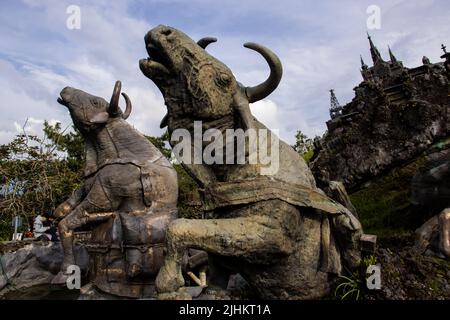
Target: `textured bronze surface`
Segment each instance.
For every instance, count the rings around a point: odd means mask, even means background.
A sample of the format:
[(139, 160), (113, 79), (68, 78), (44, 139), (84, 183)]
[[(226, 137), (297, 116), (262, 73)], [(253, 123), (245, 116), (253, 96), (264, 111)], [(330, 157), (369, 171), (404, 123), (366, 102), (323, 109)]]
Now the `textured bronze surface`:
[[(317, 188), (312, 174), (302, 158), (285, 142), (277, 140), (279, 145), (279, 170), (270, 176), (261, 174), (262, 163), (251, 164), (247, 157), (244, 165), (211, 165), (182, 163), (188, 172), (192, 175), (204, 191), (204, 199), (210, 220), (177, 219), (169, 225), (166, 238), (168, 253), (156, 280), (157, 290), (164, 296), (169, 292), (176, 291), (185, 284), (181, 271), (182, 258), (187, 247), (204, 250), (221, 265), (241, 274), (264, 299), (283, 299), (318, 298), (327, 294), (334, 279), (343, 269), (343, 264), (351, 268), (357, 266), (360, 258), (359, 239), (362, 232), (360, 223), (349, 210), (333, 201)], [(238, 83), (229, 68), (206, 52), (205, 47), (216, 39), (204, 38), (197, 43), (179, 30), (161, 25), (149, 31), (144, 38), (149, 57), (140, 61), (141, 71), (157, 85), (164, 97), (168, 112), (161, 122), (162, 127), (168, 126), (169, 136), (177, 129), (186, 129), (193, 135), (193, 121), (202, 121), (202, 129), (216, 128), (223, 132), (227, 129), (268, 129), (250, 113), (249, 104), (265, 98), (278, 86), (282, 75), (281, 62), (271, 50), (254, 43), (248, 43), (244, 46), (261, 54), (270, 66), (270, 76), (258, 86), (247, 87)], [(271, 132), (270, 137), (277, 139)]]

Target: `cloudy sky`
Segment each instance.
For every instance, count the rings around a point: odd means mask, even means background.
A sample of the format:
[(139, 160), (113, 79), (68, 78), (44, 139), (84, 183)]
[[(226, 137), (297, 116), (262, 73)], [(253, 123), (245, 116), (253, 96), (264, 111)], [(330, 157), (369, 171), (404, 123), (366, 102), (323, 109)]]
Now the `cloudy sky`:
[[(64, 86), (72, 86), (109, 99), (115, 80), (121, 79), (123, 89), (132, 99), (134, 110), (128, 121), (145, 134), (160, 135), (159, 123), (165, 112), (162, 96), (150, 80), (144, 77), (138, 67), (138, 60), (146, 56), (143, 38), (148, 30), (160, 24), (169, 25), (180, 29), (195, 39), (207, 36), (217, 37), (219, 41), (207, 48), (209, 52), (227, 64), (241, 83), (254, 85), (264, 80), (268, 74), (268, 67), (259, 55), (242, 47), (243, 42), (251, 41), (263, 44), (279, 55), (284, 67), (284, 76), (278, 89), (266, 99), (251, 106), (254, 114), (270, 128), (279, 129), (282, 138), (292, 144), (297, 128), (311, 136), (321, 134), (329, 117), (329, 89), (334, 88), (341, 105), (352, 100), (354, 87), (361, 81), (359, 55), (371, 66), (371, 62), (366, 35), (367, 21), (374, 12), (366, 12), (371, 4), (380, 8), (380, 28), (368, 30), (382, 54), (387, 59), (387, 45), (391, 46), (394, 53), (408, 67), (420, 66), (423, 54), (428, 56), (432, 62), (441, 61), (441, 42), (450, 46), (450, 0), (331, 1), (313, 0), (277, 0), (273, 1), (251, 0), (152, 0), (120, 1), (2, 0), (0, 15), (0, 144), (9, 142), (28, 118), (27, 132), (38, 133), (43, 120), (60, 121), (65, 126), (71, 123), (68, 112), (55, 101)], [(77, 5), (81, 11), (80, 29), (67, 29), (67, 7)]]

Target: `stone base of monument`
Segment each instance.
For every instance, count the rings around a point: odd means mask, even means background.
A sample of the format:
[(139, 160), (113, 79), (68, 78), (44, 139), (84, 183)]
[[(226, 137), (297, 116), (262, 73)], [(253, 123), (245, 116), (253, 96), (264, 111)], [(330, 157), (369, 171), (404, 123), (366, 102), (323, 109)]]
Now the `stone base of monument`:
[[(60, 270), (63, 258), (61, 245), (57, 242), (53, 242), (31, 241), (19, 241), (12, 243), (2, 243), (0, 247), (0, 257), (1, 261), (0, 272), (0, 299), (76, 299), (79, 294), (79, 290), (69, 290), (65, 284), (55, 284), (54, 280)], [(79, 246), (75, 246), (75, 258), (81, 270), (82, 282), (84, 281), (83, 277), (87, 272), (89, 259), (86, 251)]]
[[(80, 290), (80, 294), (78, 298), (78, 300), (127, 300), (125, 299), (136, 300), (134, 299), (127, 298), (125, 297), (121, 297), (114, 295), (112, 295), (102, 291), (93, 285), (94, 284), (89, 283), (81, 288)], [(148, 296), (147, 299), (154, 299), (157, 297), (156, 296), (153, 289), (153, 294)], [(145, 297), (142, 299), (146, 299)]]
[[(21, 241), (0, 243), (0, 256), (1, 260), (0, 277), (0, 299), (44, 299), (115, 300), (127, 298), (106, 293), (96, 287), (92, 284), (87, 282), (86, 276), (88, 271), (89, 257), (86, 251), (83, 247), (76, 245), (75, 250), (76, 260), (81, 269), (81, 282), (82, 286), (80, 290), (69, 290), (64, 282), (58, 283), (58, 278), (63, 258), (61, 244), (56, 242), (31, 241)], [(140, 299), (156, 299), (160, 298), (171, 299), (206, 300), (227, 300), (248, 297), (250, 290), (248, 284), (239, 274), (228, 277), (228, 286), (220, 287), (213, 284), (209, 286), (196, 286), (187, 278), (187, 287), (183, 288), (177, 293), (168, 294), (167, 297), (158, 297), (154, 285), (145, 285), (145, 292)], [(197, 260), (190, 261), (191, 264), (198, 260), (202, 264), (206, 261), (203, 256), (200, 260), (201, 252), (194, 251), (194, 256)]]

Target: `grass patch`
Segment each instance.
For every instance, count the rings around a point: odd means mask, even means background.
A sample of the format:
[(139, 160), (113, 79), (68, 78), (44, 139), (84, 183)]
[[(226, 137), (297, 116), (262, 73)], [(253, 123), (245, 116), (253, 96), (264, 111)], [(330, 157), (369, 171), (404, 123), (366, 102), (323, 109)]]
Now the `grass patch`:
[(380, 237), (388, 237), (394, 235), (405, 234), (409, 233), (411, 229), (415, 228), (416, 219), (413, 215), (410, 199), (411, 195), (411, 179), (424, 162), (424, 158), (422, 157), (402, 167), (393, 169), (389, 173), (365, 186), (350, 195), (351, 200), (357, 211), (365, 232), (375, 234)]
[(197, 183), (194, 180), (185, 170), (180, 164), (175, 164), (174, 167), (177, 172), (178, 180), (179, 197), (178, 200), (178, 217), (182, 218), (201, 219), (203, 211), (203, 207)]

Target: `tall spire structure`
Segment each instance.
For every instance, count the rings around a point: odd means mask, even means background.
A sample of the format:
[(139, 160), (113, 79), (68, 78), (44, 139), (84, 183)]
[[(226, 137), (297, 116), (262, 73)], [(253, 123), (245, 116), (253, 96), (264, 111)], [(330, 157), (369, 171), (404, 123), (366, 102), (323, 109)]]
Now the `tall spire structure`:
[(390, 46), (388, 46), (389, 55), (390, 57), (390, 61), (393, 63), (397, 63), (397, 59), (396, 58), (392, 52)]
[(339, 103), (335, 95), (334, 90), (335, 89), (330, 89), (330, 115), (331, 119), (333, 119), (341, 115), (342, 113), (342, 108)]
[(363, 70), (367, 69), (368, 67), (365, 63), (362, 57), (362, 55), (360, 55), (361, 67)]
[(446, 47), (443, 43), (441, 46), (441, 48), (444, 53), (441, 57), (442, 59), (446, 59), (444, 63), (445, 68), (448, 74), (450, 74), (450, 52), (447, 52)]
[(442, 49), (444, 53), (441, 57), (442, 58), (448, 58), (446, 59), (450, 58), (450, 52), (447, 52), (446, 47), (444, 44), (441, 44), (441, 49)]
[(371, 54), (373, 63), (375, 64), (379, 61), (383, 61), (382, 57), (381, 57), (380, 53), (376, 47), (373, 43), (371, 37), (367, 31), (368, 40), (369, 38), (370, 50)]

